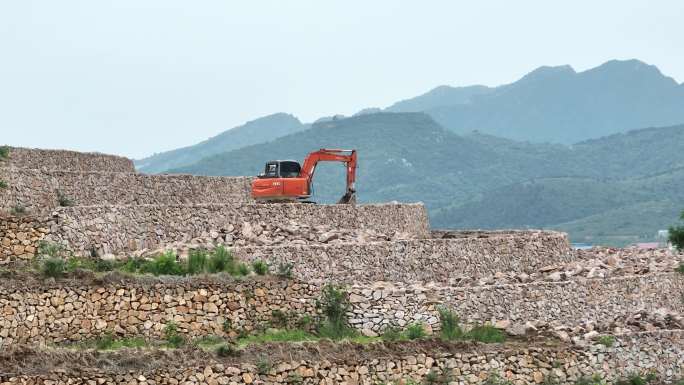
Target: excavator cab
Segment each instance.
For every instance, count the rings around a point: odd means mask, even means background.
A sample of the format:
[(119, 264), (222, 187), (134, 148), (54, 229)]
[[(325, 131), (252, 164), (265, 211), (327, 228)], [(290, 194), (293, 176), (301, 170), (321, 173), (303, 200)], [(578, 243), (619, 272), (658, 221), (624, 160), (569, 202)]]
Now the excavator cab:
[(270, 161), (266, 163), (264, 173), (258, 175), (258, 178), (294, 178), (298, 177), (301, 171), (301, 166), (297, 161), (289, 160), (280, 160), (276, 161)]

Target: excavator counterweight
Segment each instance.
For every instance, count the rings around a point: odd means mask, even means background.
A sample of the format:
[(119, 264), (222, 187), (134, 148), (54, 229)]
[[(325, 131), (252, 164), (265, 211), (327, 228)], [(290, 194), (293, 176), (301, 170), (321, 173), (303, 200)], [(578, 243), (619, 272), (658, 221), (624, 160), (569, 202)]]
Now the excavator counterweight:
[(325, 161), (344, 162), (346, 167), (346, 192), (337, 203), (344, 204), (356, 204), (355, 184), (357, 163), (356, 150), (328, 149), (320, 149), (309, 154), (305, 159), (303, 165), (293, 160), (278, 160), (266, 162), (264, 173), (258, 175), (252, 184), (252, 196), (255, 200), (265, 202), (276, 202), (301, 201), (310, 198), (312, 194), (312, 182), (317, 162)]

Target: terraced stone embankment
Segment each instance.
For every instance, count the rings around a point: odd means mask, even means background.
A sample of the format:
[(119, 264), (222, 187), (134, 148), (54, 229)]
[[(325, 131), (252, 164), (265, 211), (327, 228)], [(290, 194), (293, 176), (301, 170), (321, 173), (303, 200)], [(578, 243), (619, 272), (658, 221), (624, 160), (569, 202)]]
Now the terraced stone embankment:
[(48, 383), (53, 384), (89, 383), (98, 384), (281, 384), (294, 383), (314, 385), (404, 383), (408, 380), (420, 382), (429, 374), (440, 383), (461, 384), (481, 383), (494, 376), (516, 384), (537, 384), (542, 383), (573, 384), (582, 377), (600, 376), (612, 383), (635, 373), (654, 373), (662, 382), (678, 380), (684, 373), (684, 331), (663, 331), (617, 335), (611, 348), (601, 345), (578, 346), (555, 342), (529, 341), (489, 345), (426, 341), (361, 345), (341, 343), (270, 344), (246, 348), (239, 357), (220, 358), (213, 353), (191, 348), (170, 351), (128, 350), (105, 353), (86, 351), (56, 350), (45, 351), (25, 348), (5, 349), (0, 354), (0, 380), (4, 384)]
[[(322, 286), (302, 281), (270, 278), (252, 278), (236, 281), (230, 278), (125, 278), (115, 274), (104, 278), (88, 279), (88, 274), (75, 279), (50, 282), (25, 276), (15, 280), (7, 273), (0, 285), (0, 347), (18, 343), (48, 343), (68, 340), (77, 341), (96, 337), (108, 330), (119, 336), (160, 336), (167, 322), (174, 321), (179, 324), (179, 332), (194, 337), (209, 334), (227, 335), (240, 330), (249, 331), (268, 325), (275, 309), (295, 320), (308, 315), (316, 318), (318, 311), (316, 305)], [(590, 322), (599, 323), (628, 318), (637, 308), (652, 311), (663, 308), (684, 314), (681, 298), (684, 294), (684, 277), (677, 272), (604, 279), (581, 279), (556, 283), (547, 282), (494, 286), (468, 287), (425, 286), (390, 283), (349, 286), (348, 293), (351, 306), (348, 315), (350, 324), (370, 336), (380, 333), (389, 326), (404, 327), (415, 322), (421, 322), (429, 329), (439, 329), (438, 309), (443, 306), (453, 309), (465, 323), (477, 323), (505, 321), (522, 323), (528, 321), (559, 326)], [(231, 330), (224, 330), (225, 320), (230, 320)]]
[(105, 172), (116, 172), (135, 173), (135, 168), (132, 160), (118, 156), (99, 153), (88, 153), (65, 150), (56, 150), (34, 149), (15, 147), (8, 147), (8, 157), (0, 160), (0, 167), (15, 169), (30, 169), (63, 170), (86, 172), (98, 171)]
[(489, 237), (446, 239), (416, 239), (363, 243), (343, 243), (331, 245), (289, 245), (273, 247), (239, 247), (234, 249), (234, 254), (245, 261), (263, 260), (275, 266), (284, 263), (293, 263), (295, 276), (316, 282), (327, 281), (350, 283), (385, 281), (408, 282), (430, 282), (455, 283), (464, 278), (488, 276), (500, 271), (511, 271), (532, 273), (550, 264), (562, 264), (574, 260), (565, 233), (530, 231), (507, 235), (500, 235)]
[(83, 172), (39, 169), (9, 169), (0, 167), (0, 179), (5, 181), (8, 185), (7, 191), (0, 195), (0, 210), (8, 212), (17, 206), (23, 207), (27, 212), (33, 215), (41, 214), (47, 216), (56, 208), (64, 205), (77, 206), (110, 205), (140, 205), (151, 204), (158, 205), (201, 204), (205, 203), (234, 204), (251, 202), (250, 189), (252, 177), (214, 177), (183, 175), (149, 175), (126, 172), (93, 171)]

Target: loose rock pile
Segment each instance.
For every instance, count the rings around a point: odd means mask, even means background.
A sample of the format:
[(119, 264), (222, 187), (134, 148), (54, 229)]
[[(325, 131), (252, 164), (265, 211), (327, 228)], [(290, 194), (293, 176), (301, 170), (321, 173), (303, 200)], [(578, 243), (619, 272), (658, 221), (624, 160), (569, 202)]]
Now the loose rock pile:
[(621, 276), (640, 275), (651, 273), (673, 272), (684, 260), (684, 254), (664, 249), (656, 250), (621, 249), (609, 248), (594, 248), (587, 250), (574, 250), (574, 261), (564, 264), (557, 264), (545, 266), (535, 273), (530, 274), (511, 271), (507, 272), (498, 272), (493, 275), (476, 280), (471, 277), (455, 277), (450, 284), (456, 286), (477, 286), (535, 282), (539, 281), (558, 282), (576, 279), (608, 278)]
[(139, 250), (133, 253), (134, 256), (150, 256), (159, 254), (167, 250), (177, 251), (181, 257), (186, 257), (191, 250), (200, 249), (212, 250), (218, 245), (241, 247), (245, 246), (316, 245), (352, 243), (363, 243), (404, 239), (408, 239), (412, 236), (407, 233), (395, 232), (387, 234), (371, 229), (350, 229), (334, 228), (328, 225), (317, 225), (313, 226), (292, 221), (286, 224), (269, 223), (262, 221), (257, 223), (244, 222), (239, 226), (230, 225), (220, 231), (213, 231), (201, 237), (193, 239), (189, 242), (175, 242), (164, 247), (152, 250)]

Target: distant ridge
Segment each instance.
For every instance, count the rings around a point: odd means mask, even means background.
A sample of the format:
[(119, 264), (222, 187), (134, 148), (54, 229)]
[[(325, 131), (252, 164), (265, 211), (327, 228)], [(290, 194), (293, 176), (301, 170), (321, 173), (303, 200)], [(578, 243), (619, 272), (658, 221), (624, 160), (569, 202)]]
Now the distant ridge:
[(250, 121), (241, 126), (230, 129), (216, 136), (194, 145), (156, 154), (146, 158), (134, 161), (139, 171), (147, 173), (159, 173), (174, 168), (194, 163), (205, 157), (236, 149), (254, 144), (272, 140), (285, 135), (308, 128), (295, 117), (285, 113), (277, 113)]
[(578, 72), (568, 65), (553, 67), (546, 66), (540, 67), (512, 83), (492, 88), (482, 86), (460, 87), (440, 86), (420, 96), (396, 103), (385, 110), (399, 112), (426, 112), (445, 127), (461, 134), (475, 130), (498, 136), (518, 140), (538, 142), (573, 143), (642, 127), (675, 125), (684, 122), (684, 86), (659, 71), (657, 67), (635, 60), (612, 60), (589, 70)]

